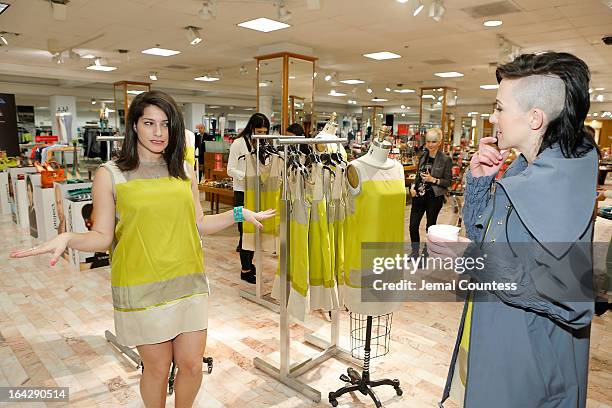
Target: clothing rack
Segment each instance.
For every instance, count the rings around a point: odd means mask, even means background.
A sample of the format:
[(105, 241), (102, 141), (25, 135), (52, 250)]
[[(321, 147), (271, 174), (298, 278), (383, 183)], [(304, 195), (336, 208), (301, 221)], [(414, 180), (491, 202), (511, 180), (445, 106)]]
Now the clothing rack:
[[(240, 290), (241, 297), (265, 307), (277, 313), (280, 311), (279, 306), (275, 301), (271, 300), (270, 294), (263, 294), (263, 257), (261, 247), (261, 238), (260, 231), (257, 227), (255, 230), (255, 252), (256, 280), (255, 293), (245, 290)], [(278, 140), (284, 136), (273, 135), (254, 135), (250, 138), (256, 142), (256, 168), (257, 182), (255, 188), (255, 212), (261, 211), (260, 204), (260, 163), (259, 159), (260, 149), (260, 140)], [(304, 139), (304, 136), (296, 136), (296, 138)], [(287, 138), (288, 136), (283, 137)]]
[[(298, 377), (332, 357), (337, 357), (359, 366), (363, 365), (360, 361), (352, 357), (350, 352), (339, 347), (339, 315), (337, 310), (332, 310), (331, 333), (330, 341), (323, 340), (313, 335), (305, 336), (305, 341), (321, 349), (320, 353), (303, 361), (292, 365), (290, 357), (290, 317), (287, 309), (290, 286), (288, 274), (290, 224), (289, 219), (290, 205), (287, 182), (287, 161), (289, 145), (346, 143), (347, 139), (307, 139), (299, 137), (283, 136), (269, 137), (265, 139), (275, 139), (279, 145), (284, 147), (284, 159), (283, 188), (281, 200), (280, 251), (280, 303), (279, 307), (280, 315), (280, 364), (277, 366), (258, 357), (254, 358), (254, 366), (296, 391), (316, 402), (320, 402), (322, 392), (298, 380)], [(258, 281), (262, 276), (258, 276)]]
[(107, 156), (107, 161), (110, 161), (112, 157), (113, 146), (113, 142), (119, 141), (123, 141), (125, 137), (121, 136), (97, 136), (97, 141), (101, 142), (105, 141), (108, 143)]

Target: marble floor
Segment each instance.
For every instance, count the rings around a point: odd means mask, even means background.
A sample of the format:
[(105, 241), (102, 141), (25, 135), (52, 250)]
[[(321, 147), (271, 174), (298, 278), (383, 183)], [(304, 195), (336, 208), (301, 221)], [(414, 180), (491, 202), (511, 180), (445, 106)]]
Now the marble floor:
[[(103, 407), (141, 407), (138, 386), (140, 371), (105, 340), (103, 331), (114, 328), (108, 268), (74, 272), (63, 259), (55, 268), (49, 267), (47, 258), (8, 260), (9, 249), (32, 246), (33, 240), (13, 224), (7, 215), (0, 219), (0, 246), (4, 253), (0, 257), (0, 386), (70, 386), (70, 404), (55, 403), (48, 406)], [(236, 252), (237, 232), (232, 228), (204, 240), (206, 267), (212, 286), (209, 309), (209, 331), (206, 355), (214, 358), (213, 374), (206, 374), (196, 403), (197, 407), (330, 407), (326, 400), (316, 404), (255, 368), (253, 358), (278, 359), (279, 340), (278, 315), (239, 296), (239, 290), (250, 286), (239, 280), (239, 258)], [(459, 303), (422, 303), (406, 303), (394, 316), (390, 354), (372, 361), (372, 378), (399, 378), (405, 394), (399, 398), (391, 387), (376, 389), (385, 407), (436, 407), (444, 384), (462, 307)], [(612, 407), (612, 313), (593, 319), (587, 408)], [(315, 354), (319, 351), (303, 342), (304, 335), (310, 333), (329, 334), (328, 322), (320, 315), (314, 314), (304, 323), (291, 323), (291, 346), (293, 362)], [(344, 385), (337, 377), (346, 370), (346, 362), (332, 358), (299, 378), (326, 394)], [(339, 399), (340, 407), (373, 407), (370, 399), (358, 393), (345, 395)], [(612, 233), (612, 222), (599, 218), (597, 224), (598, 241), (608, 242)], [(268, 256), (265, 260), (265, 282), (270, 285), (273, 277), (275, 260)], [(340, 331), (343, 345), (348, 346), (348, 316), (342, 312)], [(453, 222), (455, 215), (447, 203), (439, 219), (440, 223)], [(30, 407), (45, 406), (42, 402), (12, 406)], [(167, 406), (174, 407), (174, 397), (169, 395)]]

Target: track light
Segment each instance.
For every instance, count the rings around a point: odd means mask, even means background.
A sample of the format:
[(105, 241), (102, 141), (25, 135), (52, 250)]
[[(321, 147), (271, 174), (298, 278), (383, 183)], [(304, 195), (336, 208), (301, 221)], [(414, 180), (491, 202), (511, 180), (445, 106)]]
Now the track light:
[(191, 46), (192, 45), (197, 45), (201, 43), (203, 39), (202, 38), (199, 31), (200, 27), (189, 26), (185, 28), (186, 30), (186, 35)]
[(429, 10), (429, 17), (433, 19), (434, 21), (439, 22), (440, 22), (446, 10), (443, 4), (442, 0), (433, 0)]
[(421, 0), (411, 0), (410, 5), (410, 10), (412, 15), (415, 16), (416, 16), (423, 10), (424, 6)]
[(286, 5), (284, 0), (278, 0), (277, 5), (277, 16), (278, 20), (282, 22), (286, 22), (290, 20), (292, 18), (292, 14), (288, 9)]
[(202, 7), (198, 13), (199, 17), (203, 20), (208, 20), (216, 18), (217, 13), (216, 4), (216, 0), (206, 0), (205, 2), (204, 0)]
[(52, 62), (56, 63), (57, 64), (62, 64), (64, 61), (63, 57), (61, 53), (54, 53), (52, 57)]
[(158, 80), (157, 75), (157, 73), (155, 72), (150, 72), (149, 77), (150, 80), (154, 81)]
[(367, 88), (366, 90), (368, 94), (370, 94), (374, 91), (370, 88)]
[(6, 39), (3, 35), (0, 35), (0, 46), (6, 46), (8, 45), (8, 41)]
[(94, 105), (96, 104), (96, 99), (94, 98), (91, 99), (91, 104)]
[(331, 80), (332, 79), (332, 75), (331, 74), (327, 74), (324, 78), (325, 81), (327, 82)]

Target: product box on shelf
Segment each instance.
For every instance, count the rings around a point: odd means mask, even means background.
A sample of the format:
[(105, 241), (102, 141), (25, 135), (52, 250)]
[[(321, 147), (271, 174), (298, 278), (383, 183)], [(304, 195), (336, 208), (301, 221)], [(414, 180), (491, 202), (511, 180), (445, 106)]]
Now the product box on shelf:
[(3, 215), (7, 215), (11, 213), (9, 198), (8, 171), (1, 171), (0, 174), (0, 213)]
[(29, 229), (28, 204), (27, 198), (26, 179), (26, 174), (36, 173), (36, 169), (33, 167), (17, 167), (8, 169), (8, 177), (9, 199), (13, 221), (21, 228), (25, 229)]
[[(93, 222), (92, 218), (93, 208), (92, 200), (75, 197), (64, 199), (68, 202), (66, 217), (68, 231), (80, 233), (86, 232), (91, 229)], [(100, 252), (92, 253), (69, 249), (69, 259), (71, 263), (76, 270), (85, 270), (109, 265), (109, 256), (108, 252)]]
[[(41, 174), (30, 174), (26, 183), (26, 187), (28, 191), (28, 211), (30, 227), (30, 235), (43, 241), (47, 241), (57, 235), (57, 231), (59, 223), (59, 217), (57, 207), (55, 200), (55, 193), (53, 188), (42, 188), (41, 183)], [(30, 194), (32, 194), (33, 202), (30, 201)], [(29, 191), (32, 187), (32, 193)]]
[[(67, 200), (70, 191), (86, 188), (90, 188), (92, 184), (91, 180), (83, 180), (82, 182), (74, 183), (66, 181), (54, 181), (54, 195), (58, 217), (57, 228), (57, 234), (69, 231), (67, 228), (66, 214), (68, 213), (68, 206), (69, 204)], [(69, 256), (68, 250), (66, 250), (62, 257), (68, 260)]]

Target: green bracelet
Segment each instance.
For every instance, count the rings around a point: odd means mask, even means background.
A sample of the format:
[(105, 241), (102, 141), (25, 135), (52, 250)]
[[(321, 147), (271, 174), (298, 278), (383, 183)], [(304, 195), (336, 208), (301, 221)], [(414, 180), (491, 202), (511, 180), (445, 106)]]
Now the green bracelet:
[(244, 222), (243, 209), (242, 205), (238, 207), (234, 207), (233, 210), (233, 215), (234, 221), (235, 223)]

